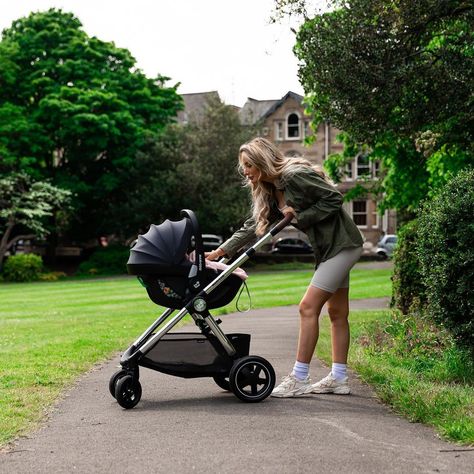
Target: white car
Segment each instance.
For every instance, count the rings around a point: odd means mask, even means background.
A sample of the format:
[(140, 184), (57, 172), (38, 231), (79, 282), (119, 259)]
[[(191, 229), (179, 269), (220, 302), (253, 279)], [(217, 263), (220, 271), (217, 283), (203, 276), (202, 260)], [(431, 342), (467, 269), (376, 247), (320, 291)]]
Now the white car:
[(379, 258), (384, 260), (392, 257), (395, 248), (397, 243), (397, 236), (393, 234), (388, 234), (383, 236), (380, 240), (377, 245), (376, 253)]
[(202, 238), (204, 249), (206, 252), (211, 251), (216, 249), (223, 243), (223, 239), (222, 236), (214, 234), (202, 234)]

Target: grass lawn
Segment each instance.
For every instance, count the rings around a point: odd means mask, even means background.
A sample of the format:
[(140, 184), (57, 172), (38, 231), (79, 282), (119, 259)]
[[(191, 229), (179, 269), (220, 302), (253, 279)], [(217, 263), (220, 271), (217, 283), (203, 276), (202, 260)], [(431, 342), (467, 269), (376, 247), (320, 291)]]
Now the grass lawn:
[[(274, 272), (247, 270), (250, 276), (248, 284), (252, 300), (252, 307), (260, 308), (298, 304), (308, 285), (314, 272), (313, 266), (309, 265), (307, 269), (301, 270), (292, 270)], [(387, 297), (391, 296), (391, 269), (387, 268), (379, 269), (368, 269), (361, 265), (355, 267), (351, 272), (350, 299), (358, 299)], [(249, 302), (244, 289), (239, 306), (244, 307)], [(235, 304), (231, 304), (217, 311), (235, 311)]]
[[(127, 277), (0, 285), (0, 427), (0, 445), (22, 433), (43, 418), (45, 408), (51, 405), (65, 387), (95, 363), (123, 349), (147, 328), (162, 311), (148, 299), (145, 291), (135, 278)], [(249, 287), (252, 295), (252, 303), (254, 308), (297, 304), (312, 276), (311, 265), (303, 270), (288, 270), (276, 272), (263, 272), (250, 269)], [(390, 270), (359, 270), (355, 269), (352, 278), (352, 297), (382, 296), (390, 294)], [(235, 302), (213, 312), (217, 315), (235, 311)], [(239, 307), (245, 308), (249, 302), (244, 291)]]
[[(94, 364), (127, 347), (163, 311), (148, 299), (145, 291), (134, 278), (120, 277), (118, 278), (0, 285), (0, 446), (28, 431), (43, 418), (45, 412), (71, 382)], [(249, 269), (250, 278), (248, 282), (252, 297), (252, 305), (256, 308), (297, 304), (312, 276), (312, 266), (304, 266), (301, 270), (260, 271)], [(359, 264), (351, 273), (351, 298), (388, 297), (391, 292), (391, 269), (371, 269)], [(375, 384), (382, 396), (397, 408), (397, 402), (385, 396), (383, 392), (393, 392), (406, 396), (404, 391), (390, 385), (390, 363), (376, 360), (354, 343), (351, 356), (354, 365), (365, 378)], [(358, 334), (364, 334), (367, 325), (388, 318), (390, 311), (353, 312), (351, 318), (353, 340), (357, 340)], [(317, 355), (328, 362), (330, 357), (329, 338), (329, 326), (327, 319), (322, 329)], [(467, 412), (467, 429), (465, 424), (458, 430), (462, 435), (452, 436), (451, 431), (439, 427), (441, 432), (454, 439), (467, 442), (474, 422)], [(472, 387), (466, 386), (463, 404), (446, 405), (455, 415), (466, 410), (473, 398)], [(235, 302), (214, 311), (216, 315), (235, 311)], [(400, 373), (414, 389), (416, 381), (409, 370), (407, 376)], [(239, 306), (246, 309), (248, 300), (244, 291)], [(399, 411), (416, 420), (401, 407)], [(376, 376), (380, 371), (381, 376), (380, 383)], [(461, 423), (456, 418), (451, 424)], [(410, 399), (404, 405), (410, 405)]]

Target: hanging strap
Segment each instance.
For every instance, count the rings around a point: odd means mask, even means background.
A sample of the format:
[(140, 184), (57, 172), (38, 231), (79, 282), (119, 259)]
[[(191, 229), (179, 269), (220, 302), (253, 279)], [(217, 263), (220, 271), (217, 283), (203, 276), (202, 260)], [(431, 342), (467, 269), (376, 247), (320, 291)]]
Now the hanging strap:
[[(245, 313), (250, 311), (252, 307), (251, 296), (246, 281), (244, 281), (242, 286), (239, 292), (236, 303), (236, 309), (238, 312)], [(242, 311), (239, 307), (239, 301), (244, 288), (246, 289), (249, 300), (249, 305), (247, 309), (243, 310)]]

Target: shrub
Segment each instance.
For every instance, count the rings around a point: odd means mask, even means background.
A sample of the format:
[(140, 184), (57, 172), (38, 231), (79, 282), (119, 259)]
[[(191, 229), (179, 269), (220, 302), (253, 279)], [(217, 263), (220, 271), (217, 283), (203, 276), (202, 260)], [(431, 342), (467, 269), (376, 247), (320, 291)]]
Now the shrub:
[(126, 263), (128, 259), (130, 250), (128, 247), (116, 245), (112, 245), (107, 247), (97, 249), (90, 257), (88, 260), (80, 264), (77, 273), (79, 275), (109, 275), (122, 274), (127, 272), (126, 267)]
[(426, 380), (447, 383), (472, 384), (474, 380), (474, 361), (468, 352), (456, 345), (452, 333), (433, 322), (431, 316), (422, 309), (415, 311), (411, 311), (408, 317), (399, 311), (393, 310), (387, 319), (377, 320), (367, 324), (358, 342), (372, 355), (385, 354), (391, 364), (403, 366), (412, 373), (418, 374)]
[(35, 281), (39, 279), (43, 266), (42, 258), (34, 254), (30, 253), (28, 254), (22, 254), (10, 256), (5, 263), (3, 272), (5, 281), (20, 282), (24, 282)]
[(474, 231), (474, 170), (462, 171), (448, 183), (435, 198), (424, 205), (420, 219), (417, 237), (418, 252), (421, 265), (421, 273), (425, 283), (428, 309), (435, 320), (449, 329), (459, 342), (474, 350), (474, 249), (473, 241)]
[(392, 305), (401, 310), (403, 314), (407, 314), (410, 308), (413, 304), (420, 305), (424, 303), (425, 299), (425, 287), (420, 269), (420, 263), (417, 251), (417, 240), (418, 220), (413, 220), (404, 225), (398, 232), (398, 240), (394, 255), (394, 269), (392, 279), (393, 283), (392, 290)]
[(52, 271), (54, 272), (49, 272), (41, 273), (39, 276), (39, 280), (51, 282), (52, 281), (57, 281), (62, 278), (64, 278), (67, 276), (66, 273), (59, 271)]

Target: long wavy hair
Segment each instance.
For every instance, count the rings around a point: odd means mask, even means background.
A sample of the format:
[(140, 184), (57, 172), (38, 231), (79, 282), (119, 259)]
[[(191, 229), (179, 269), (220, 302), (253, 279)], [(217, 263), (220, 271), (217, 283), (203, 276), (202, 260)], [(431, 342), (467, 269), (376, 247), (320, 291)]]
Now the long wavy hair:
[(241, 146), (239, 152), (239, 173), (244, 176), (243, 154), (245, 153), (245, 159), (254, 167), (267, 179), (274, 182), (263, 181), (259, 179), (252, 183), (245, 179), (244, 186), (249, 187), (251, 192), (252, 202), (252, 216), (257, 224), (256, 231), (256, 235), (263, 235), (268, 227), (270, 210), (272, 202), (276, 199), (275, 193), (277, 188), (283, 189), (285, 185), (285, 179), (298, 169), (310, 167), (324, 179), (330, 181), (328, 177), (321, 167), (315, 165), (306, 159), (301, 157), (286, 157), (282, 153), (273, 143), (266, 139), (261, 137), (257, 137)]

